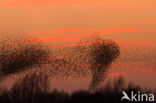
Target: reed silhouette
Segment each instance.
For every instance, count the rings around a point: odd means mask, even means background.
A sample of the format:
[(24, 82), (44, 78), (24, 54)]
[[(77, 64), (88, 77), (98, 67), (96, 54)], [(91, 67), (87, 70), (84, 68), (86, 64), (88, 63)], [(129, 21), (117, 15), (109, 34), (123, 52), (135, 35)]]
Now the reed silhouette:
[[(33, 72), (31, 76), (26, 76), (24, 80), (21, 82), (19, 82), (9, 91), (2, 90), (4, 91), (0, 93), (0, 103), (132, 103), (129, 101), (121, 101), (122, 93), (123, 90), (127, 92), (129, 95), (132, 90), (137, 93), (139, 91), (145, 93), (155, 93), (149, 89), (144, 89), (137, 85), (132, 84), (134, 83), (129, 83), (127, 87), (124, 81), (126, 81), (121, 77), (117, 79), (113, 82), (108, 81), (104, 86), (98, 89), (93, 93), (87, 90), (79, 90), (74, 92), (70, 94), (66, 92), (62, 91), (58, 91), (57, 89), (54, 89), (53, 92), (49, 92), (47, 91), (49, 87), (44, 85), (41, 85), (37, 86), (38, 83), (36, 82), (39, 74)], [(43, 80), (47, 80), (46, 76), (40, 75)], [(140, 102), (143, 103), (156, 103), (154, 102)], [(26, 84), (24, 81), (26, 78)], [(28, 78), (33, 80), (31, 80), (29, 81)], [(48, 82), (44, 83), (47, 85)], [(45, 81), (40, 80), (43, 82)], [(31, 82), (33, 81), (34, 83)]]

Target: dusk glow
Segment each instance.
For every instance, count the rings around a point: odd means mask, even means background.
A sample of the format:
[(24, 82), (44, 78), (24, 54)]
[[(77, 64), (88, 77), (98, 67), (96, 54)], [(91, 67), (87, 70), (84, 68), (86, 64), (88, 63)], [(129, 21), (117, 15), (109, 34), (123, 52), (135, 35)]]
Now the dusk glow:
[[(108, 97), (107, 93), (110, 94), (112, 93), (122, 95), (122, 89), (126, 86), (130, 85), (125, 93), (133, 86), (132, 90), (139, 90), (131, 84), (139, 85), (142, 90), (146, 87), (154, 90), (156, 86), (156, 9), (156, 0), (0, 0), (0, 103), (3, 99), (3, 88), (8, 89), (8, 95), (11, 101), (18, 102), (15, 100), (21, 99), (24, 103), (28, 103), (31, 101), (27, 101), (27, 97), (21, 97), (27, 95), (20, 91), (27, 91), (28, 98), (32, 98), (29, 92), (29, 90), (33, 97), (36, 92), (45, 101), (49, 97), (44, 97), (42, 93), (52, 93), (53, 89), (64, 90), (68, 96), (64, 96), (63, 92), (59, 92), (57, 93), (62, 93), (60, 97), (56, 99), (61, 100), (60, 98), (67, 98), (67, 102), (72, 103), (74, 102), (74, 95), (78, 96), (80, 90), (86, 90), (82, 96), (86, 99), (91, 96), (95, 96), (91, 94), (96, 92), (105, 96), (99, 97), (105, 99), (102, 102), (112, 103), (112, 101), (107, 102)], [(17, 93), (19, 98), (11, 99), (15, 95), (10, 93)], [(30, 103), (39, 103), (43, 100), (37, 98), (39, 102), (34, 101)], [(102, 87), (104, 87), (101, 93), (97, 90)], [(60, 103), (60, 101), (55, 101), (56, 103)], [(43, 92), (39, 94), (37, 91)], [(70, 97), (68, 93), (72, 93)], [(88, 97), (84, 97), (85, 93)], [(50, 96), (53, 94), (45, 94)], [(113, 103), (117, 99), (113, 99)], [(114, 90), (120, 90), (118, 91), (112, 91)], [(52, 95), (57, 97), (57, 95)], [(74, 94), (77, 91), (77, 94)]]

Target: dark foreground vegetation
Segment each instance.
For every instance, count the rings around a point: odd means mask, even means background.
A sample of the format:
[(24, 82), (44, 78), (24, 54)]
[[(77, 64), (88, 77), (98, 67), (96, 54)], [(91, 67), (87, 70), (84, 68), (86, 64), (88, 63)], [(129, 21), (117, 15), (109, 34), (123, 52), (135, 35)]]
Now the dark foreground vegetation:
[[(0, 99), (0, 103), (133, 103), (125, 100), (121, 101), (121, 97), (123, 96), (122, 91), (124, 90), (129, 96), (131, 91), (135, 91), (133, 92), (136, 93), (139, 91), (143, 93), (153, 93), (153, 91), (149, 89), (141, 89), (141, 87), (137, 86), (136, 87), (133, 83), (129, 83), (126, 87), (123, 78), (120, 77), (120, 78), (116, 80), (113, 82), (107, 82), (106, 85), (97, 90), (93, 93), (87, 90), (80, 90), (76, 91), (71, 94), (68, 93), (63, 91), (53, 90), (54, 91), (50, 93), (46, 92), (48, 91), (48, 86), (42, 86), (39, 82), (37, 82), (36, 81), (36, 86), (32, 81), (23, 81), (19, 83), (16, 83), (13, 88), (9, 91), (2, 89), (1, 92)], [(155, 103), (153, 102), (135, 102), (138, 103)], [(44, 76), (42, 77), (45, 79), (46, 79)], [(37, 85), (38, 84), (40, 84), (41, 85)], [(32, 79), (35, 80), (37, 79)], [(46, 85), (46, 82), (45, 83)]]

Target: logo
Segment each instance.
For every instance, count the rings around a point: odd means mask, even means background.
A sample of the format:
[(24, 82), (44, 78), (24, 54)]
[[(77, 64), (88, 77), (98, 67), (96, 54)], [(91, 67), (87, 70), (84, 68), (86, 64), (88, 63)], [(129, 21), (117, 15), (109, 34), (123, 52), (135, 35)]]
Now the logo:
[(138, 93), (134, 93), (132, 90), (129, 96), (125, 91), (122, 91), (123, 97), (122, 95), (121, 101), (126, 100), (134, 102), (132, 101), (138, 101), (142, 102), (144, 101), (148, 101), (151, 102), (149, 101), (153, 102), (154, 100), (154, 94), (143, 94), (139, 92)]

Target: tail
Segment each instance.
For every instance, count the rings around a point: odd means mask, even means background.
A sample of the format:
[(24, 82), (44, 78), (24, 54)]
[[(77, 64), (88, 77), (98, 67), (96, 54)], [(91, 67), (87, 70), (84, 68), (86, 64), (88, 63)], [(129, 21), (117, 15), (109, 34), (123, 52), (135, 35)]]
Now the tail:
[(101, 82), (102, 84), (105, 79), (107, 75), (106, 73), (107, 67), (103, 68), (98, 68), (96, 71), (95, 69), (91, 72), (93, 72), (92, 81), (90, 83), (89, 87), (89, 91), (93, 92), (96, 91), (101, 84)]

